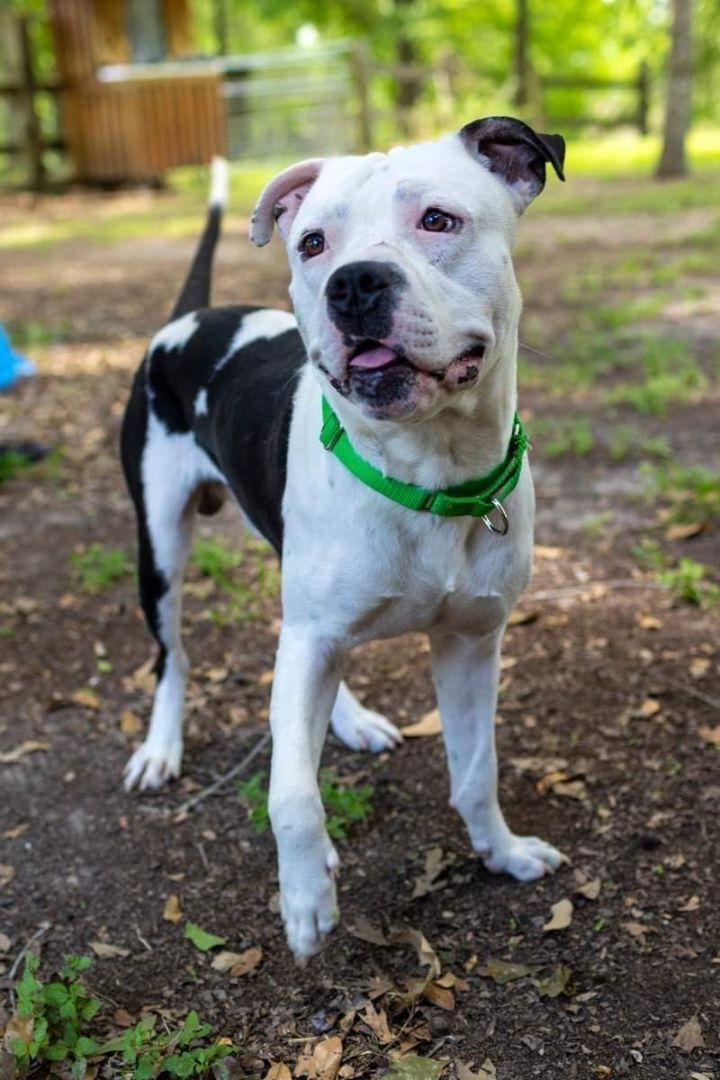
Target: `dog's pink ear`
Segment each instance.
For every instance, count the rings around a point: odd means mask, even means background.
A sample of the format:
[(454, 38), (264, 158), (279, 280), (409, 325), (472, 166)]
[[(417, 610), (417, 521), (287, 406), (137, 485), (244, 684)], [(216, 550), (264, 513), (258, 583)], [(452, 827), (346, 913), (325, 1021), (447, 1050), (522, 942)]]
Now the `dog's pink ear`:
[(268, 243), (272, 235), (274, 224), (277, 223), (280, 234), (286, 240), (288, 232), (305, 196), (315, 182), (324, 163), (324, 159), (310, 159), (294, 165), (283, 171), (270, 181), (263, 191), (253, 213), (250, 234), (251, 242), (257, 246), (263, 246)]
[(489, 117), (474, 121), (461, 129), (459, 136), (472, 156), (478, 158), (489, 170), (502, 178), (510, 189), (520, 213), (544, 188), (546, 176), (546, 163), (550, 163), (560, 179), (564, 180), (563, 166), (565, 151), (565, 142), (561, 135), (553, 134), (539, 134), (522, 121), (509, 117)]

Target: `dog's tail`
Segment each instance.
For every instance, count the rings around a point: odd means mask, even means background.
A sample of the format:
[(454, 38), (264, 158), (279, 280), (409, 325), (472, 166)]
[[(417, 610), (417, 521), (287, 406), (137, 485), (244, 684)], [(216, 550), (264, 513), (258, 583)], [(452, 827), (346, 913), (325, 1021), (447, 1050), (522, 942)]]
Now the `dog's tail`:
[(195, 310), (209, 306), (210, 300), (213, 257), (220, 234), (221, 221), (228, 197), (229, 177), (228, 161), (220, 157), (214, 157), (211, 166), (211, 180), (208, 215), (205, 228), (186, 279), (171, 315), (171, 321)]

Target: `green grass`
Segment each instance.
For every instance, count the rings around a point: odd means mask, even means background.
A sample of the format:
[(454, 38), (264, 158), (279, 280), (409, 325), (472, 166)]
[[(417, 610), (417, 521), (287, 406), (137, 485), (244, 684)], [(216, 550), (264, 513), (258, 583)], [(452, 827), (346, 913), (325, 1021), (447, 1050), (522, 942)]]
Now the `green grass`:
[(228, 547), (222, 538), (218, 537), (203, 538), (196, 539), (190, 559), (191, 563), (196, 566), (202, 575), (212, 580), (219, 588), (228, 592), (235, 593), (242, 590), (242, 586), (233, 578), (233, 571), (242, 564), (242, 555), (240, 551)]
[(0, 453), (0, 486), (8, 482), (16, 477), (22, 472), (28, 468), (32, 468), (35, 463), (23, 454), (11, 450), (4, 453)]
[(173, 1029), (166, 1022), (156, 1031), (158, 1016), (148, 1015), (114, 1039), (101, 1038), (96, 1018), (103, 1007), (103, 1002), (92, 996), (81, 976), (92, 964), (91, 957), (67, 956), (63, 968), (50, 983), (43, 983), (38, 976), (39, 958), (29, 954), (26, 959), (24, 972), (16, 987), (17, 1009), (9, 1030), (9, 1049), (15, 1060), (15, 1076), (46, 1075), (62, 1066), (62, 1075), (74, 1080), (82, 1080), (95, 1065), (108, 1070), (108, 1075), (126, 1077), (130, 1080), (147, 1080), (160, 1075), (179, 1078), (209, 1075), (211, 1071), (218, 1079), (229, 1075), (222, 1065), (222, 1059), (234, 1052), (234, 1046), (209, 1039), (213, 1027), (201, 1022), (196, 1012), (190, 1011), (181, 1026)]
[(546, 457), (554, 458), (570, 455), (577, 456), (585, 456), (593, 449), (596, 440), (592, 429), (591, 420), (587, 417), (572, 417), (541, 418), (534, 421), (532, 427), (532, 435), (533, 441)]
[(684, 556), (672, 563), (656, 541), (646, 539), (634, 551), (635, 556), (644, 567), (653, 571), (657, 580), (669, 590), (677, 600), (701, 607), (716, 606), (720, 601), (720, 585), (709, 579), (709, 568), (704, 564)]
[(611, 440), (608, 447), (610, 457), (614, 462), (619, 462), (631, 457), (655, 458), (666, 459), (670, 457), (672, 453), (671, 447), (666, 437), (662, 435), (647, 437), (635, 426), (629, 425), (617, 425), (613, 430)]
[[(280, 588), (280, 572), (276, 557), (267, 543), (253, 539), (246, 542), (244, 552), (229, 547), (221, 537), (198, 538), (191, 553), (191, 563), (196, 566), (203, 576), (211, 580), (225, 595), (223, 602), (210, 609), (210, 619), (220, 626), (242, 625), (261, 619), (266, 615), (265, 604), (276, 598)], [(239, 580), (235, 572), (240, 566), (244, 566), (246, 580)]]
[(643, 384), (621, 383), (607, 391), (604, 396), (605, 403), (612, 406), (627, 405), (640, 413), (658, 415), (666, 413), (670, 406), (694, 402), (707, 385), (707, 380), (696, 364), (691, 363), (674, 372), (665, 372), (649, 376)]
[[(373, 788), (367, 785), (359, 787), (346, 784), (331, 769), (321, 769), (319, 776), (320, 795), (326, 812), (326, 825), (328, 833), (332, 839), (344, 839), (352, 825), (366, 820), (372, 809)], [(270, 824), (268, 805), (267, 774), (261, 772), (238, 784), (238, 795), (247, 807), (249, 820), (258, 833), (266, 832)]]
[(108, 589), (133, 571), (133, 565), (123, 549), (109, 549), (98, 543), (93, 543), (87, 549), (74, 552), (70, 557), (70, 561), (82, 589), (89, 592), (96, 592)]
[[(173, 171), (169, 177), (170, 191), (138, 198), (136, 209), (116, 211), (114, 199), (98, 199), (96, 203), (86, 203), (74, 213), (63, 217), (53, 218), (30, 215), (25, 219), (0, 228), (0, 248), (44, 249), (63, 242), (81, 240), (96, 245), (110, 245), (127, 240), (162, 239), (179, 239), (198, 236), (204, 220), (209, 180), (208, 168), (187, 168)], [(249, 216), (265, 183), (286, 163), (270, 163), (259, 166), (232, 165), (230, 212), (237, 217)]]
[(674, 464), (652, 465), (648, 463), (643, 466), (643, 472), (649, 483), (648, 497), (652, 499), (661, 499), (669, 506), (671, 520), (680, 523), (708, 522), (715, 518), (720, 518), (720, 472), (703, 465), (685, 466)]

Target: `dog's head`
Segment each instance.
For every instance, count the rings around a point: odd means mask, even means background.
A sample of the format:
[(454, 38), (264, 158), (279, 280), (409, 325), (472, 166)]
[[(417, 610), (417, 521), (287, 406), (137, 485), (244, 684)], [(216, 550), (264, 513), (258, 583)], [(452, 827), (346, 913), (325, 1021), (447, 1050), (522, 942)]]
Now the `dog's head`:
[(418, 418), (435, 413), (460, 395), (478, 395), (483, 376), (515, 339), (520, 303), (511, 260), (517, 218), (544, 187), (547, 161), (563, 179), (564, 140), (558, 135), (539, 135), (518, 119), (498, 117), (479, 120), (438, 141), (364, 156), (309, 160), (288, 168), (267, 185), (254, 212), (251, 239), (257, 246), (269, 242), (275, 222), (287, 245), (292, 273), (290, 292), (309, 357), (335, 390), (365, 414), (378, 419)]

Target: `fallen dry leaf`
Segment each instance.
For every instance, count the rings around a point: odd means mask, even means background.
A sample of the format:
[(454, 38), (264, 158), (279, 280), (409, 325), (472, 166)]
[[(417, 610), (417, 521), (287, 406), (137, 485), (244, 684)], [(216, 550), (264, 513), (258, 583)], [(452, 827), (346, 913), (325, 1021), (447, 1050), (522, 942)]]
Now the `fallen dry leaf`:
[(36, 740), (27, 740), (10, 751), (0, 752), (0, 764), (14, 764), (20, 761), (25, 757), (33, 753), (46, 751), (50, 749), (50, 743)]
[(364, 1023), (372, 1030), (380, 1044), (384, 1045), (393, 1041), (395, 1037), (392, 1032), (389, 1026), (385, 1010), (377, 1010), (372, 1003), (368, 1003), (358, 1015), (360, 1020)]
[(421, 995), (432, 1004), (446, 1011), (453, 1011), (455, 1008), (455, 998), (451, 989), (442, 986), (437, 982), (429, 982), (424, 988)]
[(693, 1018), (683, 1025), (677, 1033), (672, 1041), (672, 1045), (676, 1046), (687, 1053), (691, 1053), (694, 1050), (705, 1046), (705, 1040), (702, 1033), (701, 1026), (697, 1018)]
[(126, 948), (99, 941), (90, 942), (90, 947), (99, 958), (124, 958), (130, 955), (130, 950)]
[(442, 850), (439, 846), (433, 846), (426, 854), (423, 872), (415, 879), (412, 899), (423, 897), (444, 887), (446, 882), (438, 883), (437, 880), (452, 861), (452, 859), (444, 856)]
[(411, 738), (418, 737), (436, 736), (442, 733), (442, 724), (438, 708), (427, 713), (417, 722), (401, 728), (402, 736)]
[(536, 986), (541, 997), (546, 997), (553, 999), (567, 992), (567, 988), (572, 976), (571, 970), (568, 966), (560, 964), (550, 974), (542, 978), (534, 980)]
[(661, 708), (660, 702), (656, 699), (648, 697), (637, 708), (633, 710), (633, 716), (640, 719), (650, 719), (655, 716), (660, 712)]
[(571, 551), (562, 547), (542, 545), (535, 545), (533, 550), (536, 558), (548, 560), (555, 560), (569, 555)]
[(4, 933), (0, 932), (0, 953), (6, 954), (10, 951), (11, 945), (11, 939)]
[(288, 1066), (282, 1062), (273, 1062), (262, 1080), (291, 1080), (292, 1075)]
[(540, 614), (538, 610), (532, 609), (514, 609), (510, 615), (508, 621), (508, 625), (513, 626), (530, 624), (538, 619)]
[(576, 886), (576, 894), (580, 895), (589, 900), (596, 900), (601, 892), (601, 878), (596, 878), (588, 881), (578, 882)]
[(643, 629), (654, 630), (659, 630), (664, 626), (663, 621), (654, 615), (644, 614), (638, 614), (636, 617), (637, 624)]
[(26, 832), (30, 827), (29, 823), (23, 823), (6, 830), (2, 834), (2, 838), (12, 840), (18, 838)]
[(468, 1064), (461, 1061), (455, 1061), (455, 1067), (457, 1080), (497, 1080), (497, 1072), (495, 1066), (489, 1058), (486, 1058), (478, 1070), (474, 1071)]
[(492, 959), (482, 967), (477, 969), (477, 974), (483, 977), (488, 977), (498, 984), (503, 985), (535, 974), (539, 969), (538, 965), (530, 965), (514, 962)]
[(228, 951), (221, 951), (215, 957), (211, 965), (213, 969), (223, 972), (228, 972), (233, 977), (241, 977), (251, 972), (260, 964), (263, 955), (261, 947), (251, 947), (241, 953), (236, 953)]
[(678, 523), (670, 525), (665, 532), (665, 539), (671, 541), (679, 541), (689, 539), (697, 535), (706, 528), (707, 522), (701, 520), (700, 522), (684, 523)]
[(551, 918), (544, 924), (543, 929), (544, 932), (560, 931), (565, 929), (571, 924), (573, 915), (574, 908), (571, 899), (565, 898), (552, 905), (551, 910)]
[(438, 1080), (449, 1064), (449, 1060), (439, 1060), (421, 1057), (411, 1054), (406, 1055), (393, 1060), (388, 1071), (381, 1080)]
[(82, 707), (97, 711), (101, 708), (100, 696), (94, 690), (87, 688), (83, 688), (73, 693), (70, 697), (71, 702)]
[(316, 1044), (311, 1055), (304, 1055), (299, 1059), (293, 1076), (298, 1077), (306, 1076), (310, 1080), (335, 1080), (341, 1064), (343, 1043), (339, 1036), (332, 1036)]
[(698, 732), (702, 739), (714, 746), (720, 746), (720, 725), (713, 728), (706, 725), (699, 728)]
[(645, 935), (649, 932), (650, 927), (643, 923), (635, 921), (629, 921), (621, 924), (622, 928), (633, 937), (644, 941)]
[(690, 662), (689, 669), (690, 673), (693, 678), (701, 678), (709, 672), (711, 666), (711, 662), (709, 658), (705, 657), (693, 657)]
[(433, 948), (420, 930), (409, 927), (393, 928), (388, 936), (388, 941), (392, 944), (408, 945), (415, 949), (418, 961), (421, 965), (429, 967), (428, 977), (433, 980), (441, 974), (440, 962)]
[(692, 912), (698, 910), (701, 904), (700, 898), (698, 895), (694, 895), (689, 898), (687, 902), (676, 909), (681, 912)]
[(348, 931), (355, 937), (365, 942), (381, 946), (387, 947), (390, 943), (381, 929), (370, 923), (366, 917), (360, 916), (354, 924), (348, 926)]
[(177, 894), (171, 894), (166, 901), (163, 913), (163, 919), (173, 923), (177, 923), (181, 921), (183, 916), (179, 898)]
[(122, 712), (120, 720), (120, 727), (122, 732), (127, 735), (132, 736), (139, 734), (143, 728), (142, 723), (135, 713), (128, 709)]
[(0, 863), (0, 889), (3, 888), (13, 880), (16, 872), (14, 867), (9, 864)]

